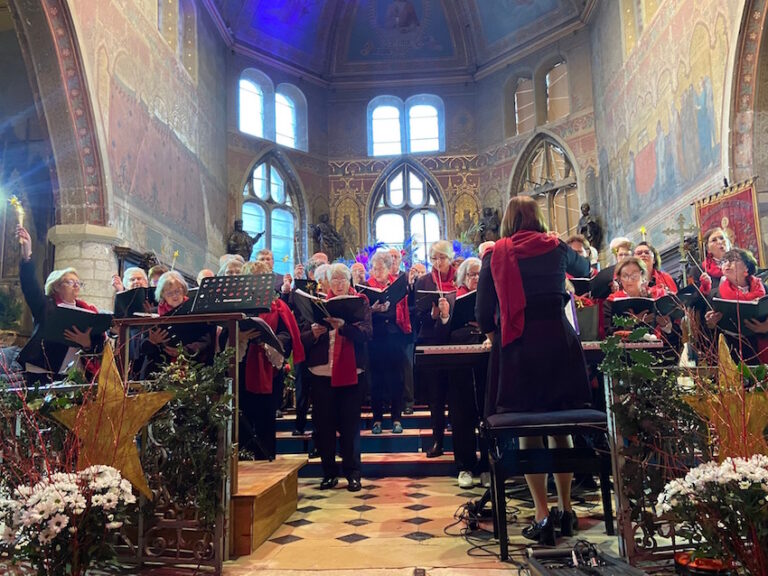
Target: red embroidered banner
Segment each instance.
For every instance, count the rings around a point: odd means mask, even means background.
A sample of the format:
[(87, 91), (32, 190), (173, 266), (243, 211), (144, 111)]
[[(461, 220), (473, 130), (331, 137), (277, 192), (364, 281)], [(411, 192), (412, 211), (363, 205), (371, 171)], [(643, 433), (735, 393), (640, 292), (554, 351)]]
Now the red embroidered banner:
[(753, 179), (730, 187), (718, 194), (696, 202), (696, 216), (699, 229), (701, 234), (714, 227), (719, 227), (725, 230), (733, 246), (750, 250), (757, 259), (761, 267), (765, 267), (765, 260), (757, 204), (756, 192)]

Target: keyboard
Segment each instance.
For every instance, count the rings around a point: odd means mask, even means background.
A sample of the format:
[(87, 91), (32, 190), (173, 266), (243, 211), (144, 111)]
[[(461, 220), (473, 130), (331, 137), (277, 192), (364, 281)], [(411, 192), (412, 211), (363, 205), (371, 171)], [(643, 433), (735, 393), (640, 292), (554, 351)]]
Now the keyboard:
[(484, 353), (490, 351), (484, 348), (482, 344), (467, 344), (465, 345), (445, 345), (423, 346), (418, 346), (415, 348), (416, 354), (431, 355), (471, 354)]
[[(664, 347), (664, 343), (661, 341), (644, 341), (642, 342), (623, 342), (619, 344), (619, 347), (626, 349), (642, 349), (649, 350), (660, 349)], [(584, 351), (599, 351), (602, 341), (582, 341), (582, 347)]]

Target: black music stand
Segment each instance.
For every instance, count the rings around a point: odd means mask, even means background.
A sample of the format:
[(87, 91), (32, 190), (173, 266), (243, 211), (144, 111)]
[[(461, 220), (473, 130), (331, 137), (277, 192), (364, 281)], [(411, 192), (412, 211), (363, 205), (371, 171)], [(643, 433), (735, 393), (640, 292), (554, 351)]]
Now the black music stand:
[(191, 312), (195, 314), (225, 313), (238, 312), (250, 313), (257, 312), (265, 312), (270, 311), (274, 297), (274, 276), (271, 274), (252, 275), (220, 276), (204, 278), (200, 287)]

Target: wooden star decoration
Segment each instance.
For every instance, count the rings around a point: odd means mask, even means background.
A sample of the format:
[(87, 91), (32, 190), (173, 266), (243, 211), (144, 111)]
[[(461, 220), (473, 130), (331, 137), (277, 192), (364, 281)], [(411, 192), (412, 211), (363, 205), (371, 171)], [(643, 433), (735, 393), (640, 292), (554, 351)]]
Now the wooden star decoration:
[(684, 399), (698, 414), (712, 425), (718, 440), (718, 457), (721, 462), (728, 457), (748, 457), (754, 454), (768, 454), (768, 444), (763, 433), (768, 425), (768, 392), (762, 390), (750, 391), (744, 390), (743, 379), (736, 364), (732, 358), (724, 336), (720, 334), (718, 344), (718, 356), (717, 389), (694, 396), (689, 396)]
[(138, 433), (149, 421), (155, 413), (173, 398), (173, 394), (166, 392), (141, 393), (128, 396), (122, 382), (111, 347), (106, 345), (102, 356), (96, 397), (85, 401), (82, 405), (52, 413), (53, 417), (74, 433), (81, 443), (77, 464), (78, 471), (98, 464), (112, 466), (147, 498), (152, 500), (152, 493), (144, 476), (135, 440)]

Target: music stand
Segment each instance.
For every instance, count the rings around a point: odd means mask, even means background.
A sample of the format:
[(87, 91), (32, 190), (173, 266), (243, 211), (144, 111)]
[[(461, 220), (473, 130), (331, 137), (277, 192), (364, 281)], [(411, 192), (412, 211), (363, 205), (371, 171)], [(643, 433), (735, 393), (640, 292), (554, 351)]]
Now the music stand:
[(232, 312), (240, 312), (249, 313), (270, 311), (274, 297), (273, 274), (220, 276), (204, 278), (200, 287), (191, 312), (197, 314)]

